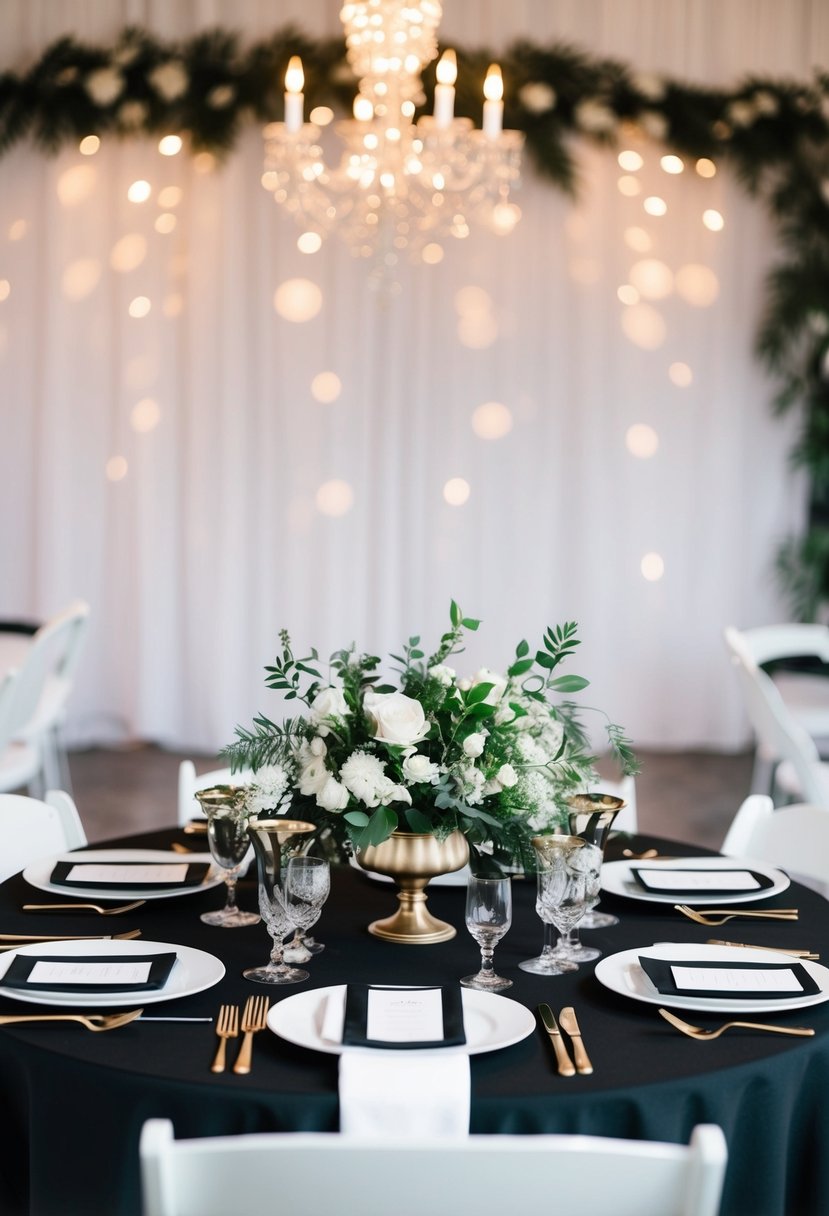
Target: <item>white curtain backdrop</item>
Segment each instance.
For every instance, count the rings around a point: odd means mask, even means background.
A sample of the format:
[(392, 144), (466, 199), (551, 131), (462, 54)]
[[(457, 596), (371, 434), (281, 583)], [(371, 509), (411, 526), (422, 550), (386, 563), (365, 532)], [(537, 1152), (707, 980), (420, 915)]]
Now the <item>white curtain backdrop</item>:
[[(535, 643), (545, 625), (576, 618), (584, 641), (572, 669), (593, 681), (584, 698), (624, 724), (639, 746), (734, 748), (748, 737), (720, 634), (727, 623), (751, 626), (784, 617), (770, 564), (779, 539), (803, 521), (805, 493), (786, 463), (796, 421), (771, 417), (773, 391), (751, 356), (765, 273), (775, 257), (774, 229), (723, 166), (712, 180), (662, 172), (659, 145), (642, 143), (641, 195), (623, 196), (615, 154), (577, 145), (582, 179), (578, 206), (541, 181), (526, 162), (521, 223), (508, 239), (479, 234), (449, 247), (441, 264), (397, 267), (398, 294), (369, 291), (364, 267), (334, 240), (312, 257), (297, 251), (297, 229), (260, 186), (261, 138), (252, 127), (223, 165), (159, 155), (154, 141), (106, 141), (91, 158), (72, 148), (50, 158), (25, 142), (0, 159), (0, 278), (10, 285), (0, 305), (0, 615), (47, 616), (78, 595), (92, 602), (93, 625), (72, 708), (70, 735), (77, 743), (135, 737), (214, 752), (259, 710), (279, 715), (281, 700), (264, 689), (262, 668), (276, 654), (279, 627), (325, 654), (348, 643), (382, 654), (413, 632), (437, 641), (452, 597), (485, 622), (458, 665), (504, 667), (522, 636)], [(441, 40), (502, 47), (515, 37), (558, 38), (698, 82), (730, 84), (752, 71), (804, 79), (829, 58), (829, 7), (817, 0), (557, 0), (446, 0)], [(171, 38), (221, 23), (252, 39), (293, 21), (312, 34), (338, 34), (337, 3), (318, 0), (2, 0), (2, 67), (22, 68), (61, 33), (108, 41), (126, 24), (143, 24)], [(616, 296), (643, 257), (668, 266), (677, 290), (631, 308)], [(296, 278), (319, 288), (320, 311), (302, 324), (282, 318), (273, 305), (277, 288)], [(500, 439), (481, 438), (471, 426), (475, 409), (491, 401), (506, 407), (513, 427)], [(311, 382), (323, 371), (339, 376), (341, 394), (327, 405), (315, 400)], [(454, 477), (469, 483), (466, 505), (448, 505), (443, 486)], [(152, 184), (148, 202), (128, 202), (126, 189), (138, 178)], [(651, 553), (665, 564), (661, 579), (643, 578), (642, 559)], [(641, 200), (655, 193), (666, 200), (666, 216), (646, 215)], [(706, 208), (722, 212), (725, 228), (712, 233), (701, 222)], [(155, 230), (161, 213), (176, 216), (172, 232)], [(129, 315), (138, 296), (151, 302), (145, 317)]]

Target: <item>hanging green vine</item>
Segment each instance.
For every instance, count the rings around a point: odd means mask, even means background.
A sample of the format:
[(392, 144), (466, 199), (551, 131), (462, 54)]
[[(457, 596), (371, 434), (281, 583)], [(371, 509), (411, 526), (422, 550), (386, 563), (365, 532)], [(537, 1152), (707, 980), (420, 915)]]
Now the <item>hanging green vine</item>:
[[(617, 61), (595, 58), (564, 44), (542, 47), (523, 40), (499, 55), (505, 83), (505, 126), (524, 131), (528, 149), (540, 173), (568, 193), (578, 187), (573, 135), (612, 145), (633, 127), (678, 152), (694, 157), (729, 158), (747, 189), (768, 206), (778, 225), (781, 257), (769, 277), (765, 312), (757, 338), (757, 353), (780, 384), (777, 410), (800, 409), (801, 428), (791, 459), (811, 477), (812, 507), (806, 534), (786, 541), (778, 554), (777, 571), (799, 617), (812, 618), (829, 600), (829, 75), (819, 73), (808, 83), (749, 77), (730, 91), (698, 88), (665, 77), (637, 72)], [(302, 55), (307, 105), (349, 110), (356, 84), (340, 40), (315, 40), (290, 27), (244, 49), (234, 32), (217, 28), (175, 44), (135, 28), (124, 30), (113, 47), (90, 46), (67, 36), (52, 44), (26, 73), (0, 73), (0, 155), (26, 137), (50, 152), (90, 134), (128, 136), (186, 132), (192, 149), (227, 153), (245, 124), (282, 119), (284, 73), (291, 54)], [(487, 51), (456, 48), (459, 62), (456, 113), (480, 121), (482, 81), (493, 56)], [(435, 65), (424, 73), (423, 107), (431, 106)]]

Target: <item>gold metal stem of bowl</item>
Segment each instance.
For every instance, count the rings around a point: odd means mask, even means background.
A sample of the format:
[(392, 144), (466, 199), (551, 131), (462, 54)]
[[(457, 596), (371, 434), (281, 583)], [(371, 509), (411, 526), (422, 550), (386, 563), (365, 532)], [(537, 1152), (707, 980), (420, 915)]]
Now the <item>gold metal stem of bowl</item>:
[(392, 916), (372, 922), (367, 928), (372, 935), (401, 944), (424, 945), (450, 940), (457, 932), (455, 927), (434, 917), (427, 909), (427, 896), (424, 889), (431, 878), (460, 869), (468, 860), (469, 852), (465, 837), (458, 830), (444, 840), (425, 834), (394, 832), (385, 842), (359, 850), (357, 859), (364, 869), (377, 872), (393, 878), (397, 882), (399, 907)]

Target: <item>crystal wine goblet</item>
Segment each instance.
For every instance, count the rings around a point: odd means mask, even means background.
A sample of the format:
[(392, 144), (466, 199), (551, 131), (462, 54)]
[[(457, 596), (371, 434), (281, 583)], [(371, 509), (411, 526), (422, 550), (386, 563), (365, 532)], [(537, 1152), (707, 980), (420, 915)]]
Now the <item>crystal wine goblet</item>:
[(471, 875), (468, 880), (466, 902), (466, 926), (474, 940), (478, 943), (481, 953), (481, 968), (477, 974), (466, 976), (460, 980), (461, 985), (470, 988), (493, 992), (501, 991), (512, 986), (512, 981), (497, 975), (493, 968), (493, 955), (496, 944), (510, 928), (512, 916), (512, 901), (511, 882), (509, 878), (481, 878)]
[(243, 973), (245, 978), (255, 982), (270, 984), (293, 984), (308, 978), (308, 971), (288, 966), (283, 959), (283, 940), (291, 930), (296, 928), (295, 909), (286, 881), (288, 866), (292, 854), (297, 853), (307, 841), (305, 837), (315, 830), (313, 824), (275, 817), (270, 819), (257, 819), (249, 821), (248, 830), (256, 858), (259, 902), (260, 911), (273, 943), (269, 961), (261, 966), (247, 969)]
[(517, 965), (523, 970), (536, 974), (552, 976), (578, 970), (578, 963), (561, 958), (553, 947), (553, 921), (543, 897), (545, 888), (545, 869), (543, 860), (540, 856), (536, 873), (537, 887), (536, 910), (544, 926), (544, 936), (541, 954), (533, 958), (521, 962)]
[(600, 849), (577, 836), (549, 835), (538, 839), (544, 843), (536, 847), (543, 850), (544, 868), (539, 871), (539, 900), (545, 912), (559, 931), (560, 939), (552, 955), (557, 962), (578, 963), (579, 959), (570, 952), (573, 944), (571, 936), (573, 930), (584, 914), (591, 900), (597, 897), (602, 856)]
[(218, 910), (203, 913), (200, 918), (204, 923), (225, 928), (235, 928), (259, 923), (260, 918), (256, 913), (243, 911), (236, 906), (236, 883), (250, 844), (247, 829), (248, 814), (245, 805), (243, 788), (227, 785), (220, 785), (197, 791), (196, 795), (207, 817), (207, 837), (212, 858), (222, 869), (227, 892), (225, 906)]
[(291, 910), (292, 920), (296, 928), (296, 934), (290, 945), (298, 939), (304, 945), (303, 934), (316, 923), (321, 914), (322, 908), (330, 892), (330, 867), (328, 861), (318, 857), (304, 855), (288, 859), (285, 882)]
[[(569, 809), (569, 826), (571, 834), (579, 836), (601, 849), (603, 855), (614, 819), (627, 804), (623, 799), (604, 793), (597, 792), (577, 795), (568, 800)], [(609, 927), (618, 923), (618, 917), (609, 913), (596, 911), (595, 906), (599, 901), (598, 895), (592, 906), (588, 908), (580, 924), (580, 928), (593, 929)]]

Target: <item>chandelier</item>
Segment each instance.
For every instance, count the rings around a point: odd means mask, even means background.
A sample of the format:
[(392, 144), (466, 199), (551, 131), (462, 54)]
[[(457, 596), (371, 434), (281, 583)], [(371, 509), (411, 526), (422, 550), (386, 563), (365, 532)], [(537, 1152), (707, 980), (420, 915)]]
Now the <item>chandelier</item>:
[(339, 161), (329, 166), (321, 126), (304, 121), (304, 75), (300, 58), (292, 56), (285, 77), (284, 120), (265, 127), (265, 168), (261, 182), (306, 231), (306, 248), (316, 248), (331, 231), (344, 238), (355, 256), (372, 259), (379, 276), (395, 265), (403, 252), (431, 261), (441, 260), (443, 238), (465, 239), (474, 223), (507, 235), (519, 220), (521, 212), (509, 197), (519, 181), (523, 133), (503, 129), (503, 84), (499, 67), (490, 66), (483, 89), (482, 129), (475, 129), (471, 119), (454, 117), (456, 67), (455, 52), (446, 50), (437, 64), (433, 114), (415, 119), (416, 107), (425, 101), (420, 73), (438, 55), (437, 31), (441, 16), (440, 0), (353, 0), (341, 8), (349, 64), (360, 82), (351, 119), (332, 124), (341, 145)]

